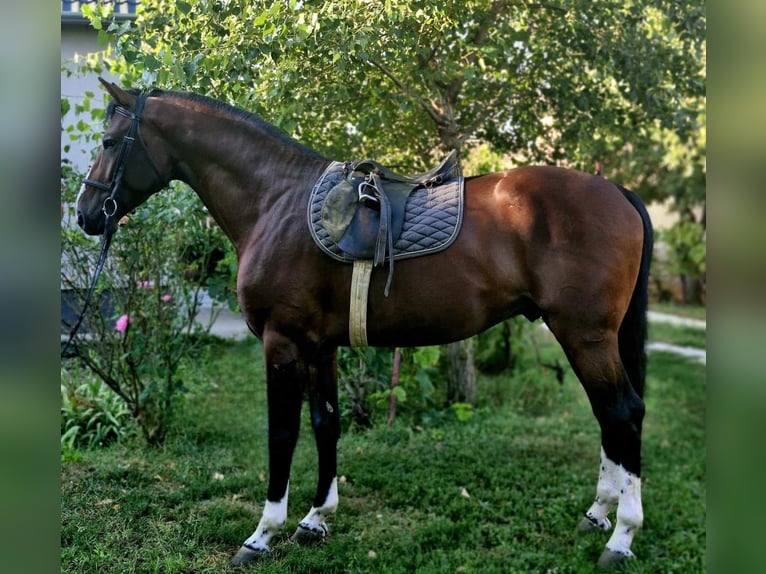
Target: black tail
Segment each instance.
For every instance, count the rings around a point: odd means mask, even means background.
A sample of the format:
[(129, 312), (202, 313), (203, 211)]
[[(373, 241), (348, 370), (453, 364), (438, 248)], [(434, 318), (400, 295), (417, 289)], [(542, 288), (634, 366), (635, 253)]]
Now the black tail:
[(643, 202), (638, 195), (622, 187), (618, 186), (626, 198), (640, 214), (643, 223), (644, 233), (644, 240), (639, 273), (632, 297), (619, 331), (618, 338), (620, 355), (630, 381), (638, 395), (643, 397), (645, 389), (646, 365), (647, 318), (649, 273), (653, 250), (653, 227), (648, 213)]

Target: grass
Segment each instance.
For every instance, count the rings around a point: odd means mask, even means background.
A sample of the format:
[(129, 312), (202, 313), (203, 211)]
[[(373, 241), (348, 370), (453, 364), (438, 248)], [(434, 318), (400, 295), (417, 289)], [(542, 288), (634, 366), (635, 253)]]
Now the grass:
[[(271, 573), (295, 572), (394, 573), (591, 572), (608, 536), (600, 534), (576, 535), (573, 529), (595, 494), (600, 436), (585, 395), (569, 370), (563, 386), (552, 379), (509, 382), (505, 376), (479, 377), (479, 393), (495, 399), (483, 402), (466, 423), (447, 417), (417, 430), (379, 425), (365, 433), (344, 434), (339, 445), (340, 505), (327, 542), (314, 548), (297, 547), (284, 541), (311, 505), (316, 475), (314, 448), (306, 418), (293, 465), (289, 517), (284, 536), (269, 558), (239, 571)], [(73, 573), (107, 572), (216, 573), (234, 571), (227, 562), (256, 525), (266, 489), (265, 395), (261, 347), (255, 341), (213, 345), (201, 371), (193, 379), (171, 435), (162, 449), (149, 449), (134, 441), (68, 455), (62, 464), (61, 572)], [(706, 555), (705, 458), (705, 367), (667, 353), (655, 352), (650, 355), (646, 418), (644, 428), (644, 497), (645, 525), (632, 546), (638, 557), (625, 572), (704, 572)], [(501, 400), (504, 385), (512, 391)], [(532, 403), (534, 416), (526, 413)]]

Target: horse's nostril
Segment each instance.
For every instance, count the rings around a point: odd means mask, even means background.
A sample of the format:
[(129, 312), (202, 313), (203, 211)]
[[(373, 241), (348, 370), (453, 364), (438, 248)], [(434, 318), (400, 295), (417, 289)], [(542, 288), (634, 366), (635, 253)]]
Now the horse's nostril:
[(84, 223), (84, 219), (83, 215), (79, 210), (77, 213), (77, 224), (81, 227), (83, 227)]

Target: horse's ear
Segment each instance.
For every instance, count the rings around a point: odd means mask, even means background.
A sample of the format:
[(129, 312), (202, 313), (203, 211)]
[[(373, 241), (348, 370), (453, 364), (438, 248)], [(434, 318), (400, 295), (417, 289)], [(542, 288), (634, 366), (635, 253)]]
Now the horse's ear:
[(118, 104), (126, 108), (130, 108), (134, 106), (137, 98), (136, 96), (124, 90), (112, 82), (108, 82), (100, 77), (98, 79), (115, 101)]

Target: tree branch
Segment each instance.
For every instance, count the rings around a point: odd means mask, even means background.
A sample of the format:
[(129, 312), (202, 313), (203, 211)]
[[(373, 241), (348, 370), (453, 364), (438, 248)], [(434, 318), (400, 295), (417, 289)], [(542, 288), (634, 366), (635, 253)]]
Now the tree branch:
[(448, 125), (448, 123), (439, 111), (402, 82), (385, 66), (374, 60), (371, 59), (367, 61), (378, 69), (394, 83), (403, 93), (417, 102), (420, 106), (433, 120), (437, 125), (442, 126)]
[(106, 372), (100, 368), (98, 364), (89, 357), (85, 352), (81, 352), (79, 346), (75, 342), (75, 348), (80, 359), (113, 391), (124, 400), (127, 405), (132, 408), (132, 402), (130, 398), (122, 389), (118, 381), (113, 378)]

